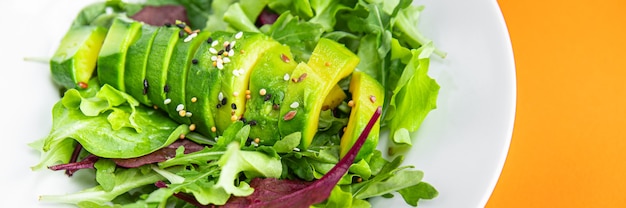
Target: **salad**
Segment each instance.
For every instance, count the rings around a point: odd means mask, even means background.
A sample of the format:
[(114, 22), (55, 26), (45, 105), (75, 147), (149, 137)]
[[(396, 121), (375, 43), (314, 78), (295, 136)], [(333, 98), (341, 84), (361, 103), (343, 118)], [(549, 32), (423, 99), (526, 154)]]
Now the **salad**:
[[(76, 193), (40, 196), (41, 201), (64, 203), (86, 207), (370, 207), (368, 198), (401, 196), (408, 205), (417, 206), (420, 200), (436, 198), (438, 191), (422, 179), (423, 172), (403, 163), (403, 153), (411, 149), (410, 133), (416, 131), (428, 113), (436, 107), (439, 84), (427, 75), (430, 56), (446, 56), (416, 29), (422, 7), (413, 4), (411, 0), (383, 1), (327, 1), (321, 0), (269, 1), (149, 0), (138, 3), (109, 0), (88, 5), (76, 16), (49, 62), (52, 79), (62, 92), (61, 98), (52, 108), (53, 124), (48, 136), (29, 145), (42, 152), (41, 161), (31, 169), (63, 171), (70, 177), (77, 171), (92, 171), (98, 185)], [(380, 133), (389, 130), (388, 155), (383, 155), (378, 146)]]

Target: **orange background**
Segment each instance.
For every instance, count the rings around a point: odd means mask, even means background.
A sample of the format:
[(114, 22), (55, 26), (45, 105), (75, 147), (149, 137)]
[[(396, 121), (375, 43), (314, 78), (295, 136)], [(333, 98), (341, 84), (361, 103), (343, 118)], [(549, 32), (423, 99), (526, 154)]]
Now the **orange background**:
[(488, 208), (511, 207), (626, 207), (626, 0), (614, 0), (586, 1), (580, 0), (498, 0), (510, 33), (516, 64), (518, 87), (516, 120), (509, 153), (499, 181), (487, 205)]

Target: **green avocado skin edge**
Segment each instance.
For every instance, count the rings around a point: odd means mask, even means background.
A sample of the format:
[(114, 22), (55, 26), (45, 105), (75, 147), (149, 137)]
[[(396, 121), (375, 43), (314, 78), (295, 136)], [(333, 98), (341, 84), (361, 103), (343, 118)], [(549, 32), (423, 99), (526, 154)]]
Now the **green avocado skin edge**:
[(127, 54), (126, 60), (125, 80), (124, 78), (126, 92), (143, 104), (148, 106), (152, 106), (152, 102), (148, 99), (147, 92), (146, 68), (152, 44), (158, 31), (158, 27), (148, 25), (144, 25), (137, 41), (130, 45)]
[(169, 91), (166, 87), (167, 71), (169, 67), (170, 58), (175, 44), (179, 39), (179, 33), (180, 29), (173, 27), (161, 27), (158, 31), (151, 48), (146, 69), (146, 78), (148, 82), (148, 97), (154, 105), (161, 109), (166, 109), (165, 98), (166, 100), (166, 95), (165, 91)]

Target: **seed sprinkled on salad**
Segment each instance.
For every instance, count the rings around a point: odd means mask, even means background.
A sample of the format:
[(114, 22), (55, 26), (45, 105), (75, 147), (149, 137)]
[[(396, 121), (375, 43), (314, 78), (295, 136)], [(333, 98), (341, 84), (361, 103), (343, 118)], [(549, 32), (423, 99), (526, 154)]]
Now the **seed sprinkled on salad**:
[(290, 111), (284, 115), (283, 120), (287, 121), (291, 120), (296, 116), (297, 112), (298, 111), (293, 110), (291, 111)]
[(299, 107), (299, 102), (295, 102), (291, 103), (290, 107), (294, 109)]
[(243, 32), (241, 31), (235, 34), (235, 39), (238, 39), (242, 38), (243, 34)]
[(190, 124), (189, 127), (190, 132), (191, 131), (195, 131), (196, 129), (196, 124)]
[(77, 84), (79, 88), (83, 89), (87, 89), (88, 88), (88, 84), (84, 82), (78, 82)]
[(289, 56), (288, 58), (285, 54), (281, 54), (281, 60), (286, 63), (289, 63), (290, 61)]

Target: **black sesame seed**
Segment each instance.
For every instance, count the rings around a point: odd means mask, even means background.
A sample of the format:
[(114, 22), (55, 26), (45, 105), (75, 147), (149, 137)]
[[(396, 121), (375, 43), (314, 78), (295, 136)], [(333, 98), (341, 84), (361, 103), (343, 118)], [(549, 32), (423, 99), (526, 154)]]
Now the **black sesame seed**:
[(147, 94), (148, 88), (149, 87), (147, 79), (144, 79), (143, 82), (143, 93), (144, 95)]
[(216, 106), (216, 108), (221, 108), (222, 105), (218, 103)]
[(222, 105), (226, 105), (227, 101), (227, 98), (223, 98), (221, 102)]
[(173, 25), (170, 23), (165, 23), (164, 26), (166, 27), (170, 27)]
[(195, 64), (193, 65), (198, 64), (198, 60), (196, 59), (192, 59), (192, 64)]
[(237, 109), (237, 105), (234, 103), (232, 103), (231, 106), (232, 109), (235, 110)]
[(250, 120), (248, 124), (251, 126), (256, 126), (257, 125), (257, 121), (255, 120), (251, 120), (251, 122)]
[(222, 50), (218, 51), (217, 55), (222, 55), (224, 52), (223, 48)]
[(247, 119), (246, 119), (243, 117), (240, 119), (244, 124), (247, 123)]
[(271, 97), (271, 93), (270, 95), (269, 93), (264, 96), (264, 101), (266, 101), (270, 100), (272, 96)]
[(169, 85), (165, 85), (163, 89), (165, 93), (167, 93), (171, 90), (170, 89)]
[(213, 40), (211, 37), (209, 37), (206, 42), (210, 44), (214, 41)]
[(181, 29), (183, 29), (187, 26), (185, 24), (181, 23), (179, 24), (177, 24), (175, 25)]
[(231, 44), (229, 44), (225, 47), (225, 51), (230, 51), (231, 49)]
[(180, 30), (178, 36), (179, 34), (179, 38), (180, 38), (184, 37), (185, 31), (184, 30)]

